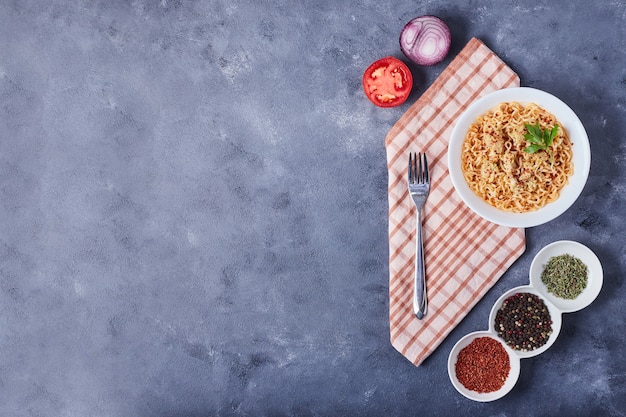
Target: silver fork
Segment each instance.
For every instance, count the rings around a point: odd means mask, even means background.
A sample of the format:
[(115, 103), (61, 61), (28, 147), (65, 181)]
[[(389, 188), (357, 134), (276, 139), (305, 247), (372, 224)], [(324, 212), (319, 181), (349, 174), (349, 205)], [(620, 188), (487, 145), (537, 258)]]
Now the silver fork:
[(413, 305), (414, 313), (418, 319), (422, 319), (427, 313), (427, 305), (424, 256), (422, 233), (422, 219), (421, 212), (429, 194), (430, 188), (430, 183), (428, 165), (426, 154), (418, 153), (420, 154), (409, 153), (408, 180), (408, 186), (409, 192), (415, 204), (416, 208), (416, 264), (414, 286)]

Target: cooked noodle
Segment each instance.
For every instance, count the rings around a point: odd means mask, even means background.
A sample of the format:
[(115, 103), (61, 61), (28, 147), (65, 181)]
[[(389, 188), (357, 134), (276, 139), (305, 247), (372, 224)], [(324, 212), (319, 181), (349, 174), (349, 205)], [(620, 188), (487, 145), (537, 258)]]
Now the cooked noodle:
[[(522, 105), (515, 102), (504, 103), (480, 116), (470, 127), (464, 139), (461, 160), (462, 172), (469, 187), (489, 204), (502, 210), (521, 213), (537, 210), (545, 205), (558, 199), (560, 191), (568, 182), (568, 178), (573, 174), (572, 145), (565, 130), (556, 117), (535, 104)], [(530, 144), (524, 137), (527, 132), (525, 124), (536, 125), (537, 122), (543, 130), (559, 125), (558, 132), (550, 147), (551, 155), (543, 149), (532, 154), (523, 150)]]

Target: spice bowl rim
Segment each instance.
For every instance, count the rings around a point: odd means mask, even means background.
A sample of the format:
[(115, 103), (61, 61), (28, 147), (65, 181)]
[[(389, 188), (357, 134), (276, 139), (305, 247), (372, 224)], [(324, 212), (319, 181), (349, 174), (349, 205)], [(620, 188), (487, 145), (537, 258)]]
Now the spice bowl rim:
[[(448, 372), (451, 383), (460, 394), (471, 400), (479, 402), (490, 402), (502, 398), (510, 392), (516, 384), (521, 371), (520, 357), (495, 334), (489, 330), (483, 330), (481, 331), (475, 331), (467, 334), (457, 341), (450, 352), (448, 359)], [(510, 370), (504, 385), (499, 390), (487, 393), (481, 393), (467, 389), (458, 379), (456, 375), (456, 365), (459, 352), (465, 347), (470, 344), (473, 340), (484, 336), (489, 337), (499, 343), (505, 350), (509, 358)]]
[(531, 351), (520, 351), (511, 348), (507, 345), (518, 357), (523, 358), (527, 358), (534, 357), (544, 352), (554, 344), (560, 332), (562, 324), (562, 312), (552, 303), (537, 289), (531, 285), (524, 285), (512, 288), (501, 295), (494, 304), (489, 315), (489, 329), (496, 337), (500, 341), (506, 345), (504, 341), (497, 333), (495, 326), (495, 319), (497, 312), (502, 305), (505, 299), (517, 293), (525, 292), (534, 294), (541, 298), (548, 309), (552, 323), (552, 333), (544, 345)]
[[(596, 254), (589, 248), (582, 243), (570, 240), (559, 240), (551, 243), (542, 248), (534, 257), (529, 270), (529, 279), (532, 286), (542, 293), (543, 296), (560, 310), (565, 313), (574, 312), (581, 310), (591, 304), (599, 294), (603, 285), (603, 271), (602, 266)], [(569, 254), (578, 258), (588, 267), (588, 282), (586, 287), (578, 297), (572, 300), (563, 299), (549, 292), (541, 279), (541, 275), (545, 265), (551, 257), (565, 254)]]

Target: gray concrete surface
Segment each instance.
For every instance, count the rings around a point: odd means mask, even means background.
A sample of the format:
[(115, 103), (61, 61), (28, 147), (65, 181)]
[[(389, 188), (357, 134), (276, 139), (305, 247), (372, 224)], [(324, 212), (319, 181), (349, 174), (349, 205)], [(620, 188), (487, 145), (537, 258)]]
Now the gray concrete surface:
[[(461, 416), (626, 416), (625, 298), (626, 122), (626, 5), (621, 1), (391, 1), (146, 1), (0, 1), (0, 416)], [(480, 38), (520, 75), (522, 85), (543, 89), (560, 97), (576, 111), (589, 133), (593, 158), (588, 185), (575, 205), (555, 221), (527, 230), (528, 250), (423, 365), (415, 368), (389, 345), (388, 318), (387, 178), (384, 143), (386, 132), (472, 36)], [(470, 331), (484, 329), (492, 303), (508, 288), (526, 283), (531, 259), (544, 245), (559, 239), (577, 240), (594, 250), (603, 264), (606, 282), (598, 299), (582, 312), (565, 316), (560, 337), (547, 353), (523, 361), (520, 381), (506, 398), (490, 404), (473, 403), (458, 394), (448, 380), (446, 361), (453, 343)], [(388, 54), (403, 58), (397, 40), (404, 23), (421, 14), (436, 14), (449, 24), (454, 42), (445, 62), (430, 68), (411, 67), (418, 84), (407, 104), (395, 109), (376, 109), (363, 95), (360, 76), (371, 62)], [(362, 192), (351, 187), (356, 177), (372, 185)]]

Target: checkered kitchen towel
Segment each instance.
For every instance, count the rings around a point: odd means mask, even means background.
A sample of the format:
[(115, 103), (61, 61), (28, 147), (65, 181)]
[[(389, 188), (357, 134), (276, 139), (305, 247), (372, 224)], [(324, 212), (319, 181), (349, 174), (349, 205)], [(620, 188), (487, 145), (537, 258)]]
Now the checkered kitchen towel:
[[(386, 137), (386, 146), (389, 177), (389, 261), (390, 329), (391, 343), (399, 352), (417, 366), (428, 357), (511, 265), (525, 251), (525, 230), (495, 225), (473, 213), (457, 195), (450, 180), (447, 165), (447, 148), (450, 135), (456, 120), (473, 101), (495, 90), (519, 86), (519, 77), (498, 57), (479, 40), (474, 37), (427, 90), (394, 125)], [(431, 178), (431, 191), (423, 212), (428, 312), (424, 319), (418, 321), (413, 314), (412, 300), (415, 258), (415, 207), (407, 191), (408, 152), (427, 152)]]

